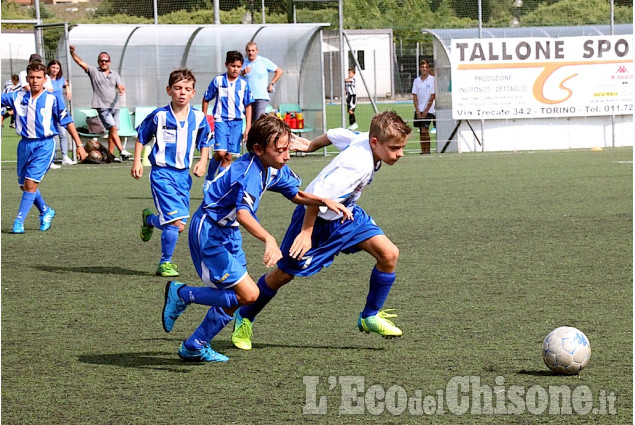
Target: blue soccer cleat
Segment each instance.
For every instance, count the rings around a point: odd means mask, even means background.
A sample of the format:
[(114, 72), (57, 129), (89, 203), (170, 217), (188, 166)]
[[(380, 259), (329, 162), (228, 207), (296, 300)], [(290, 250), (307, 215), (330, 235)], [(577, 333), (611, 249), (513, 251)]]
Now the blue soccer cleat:
[(56, 213), (55, 212), (52, 208), (48, 208), (48, 209), (44, 214), (40, 215), (40, 231), (47, 231), (51, 226), (52, 220), (54, 217)]
[(13, 224), (12, 233), (17, 234), (23, 234), (25, 233), (24, 226), (23, 222), (15, 221)]
[(180, 358), (186, 361), (207, 362), (226, 362), (230, 359), (228, 357), (213, 350), (209, 344), (202, 348), (198, 350), (188, 350), (185, 346), (183, 341), (179, 347), (178, 354)]
[(186, 285), (182, 283), (174, 281), (170, 281), (166, 284), (165, 291), (165, 300), (163, 309), (162, 320), (164, 330), (169, 333), (172, 329), (176, 320), (185, 310), (187, 306), (180, 298), (178, 295), (178, 289)]

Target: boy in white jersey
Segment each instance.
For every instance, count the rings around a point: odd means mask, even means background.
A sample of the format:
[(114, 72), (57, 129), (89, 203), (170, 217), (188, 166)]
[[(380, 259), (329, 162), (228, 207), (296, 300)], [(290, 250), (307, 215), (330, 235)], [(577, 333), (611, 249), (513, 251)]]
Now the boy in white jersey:
[(150, 239), (155, 227), (162, 230), (161, 240), (162, 252), (156, 274), (165, 277), (178, 276), (177, 266), (171, 261), (180, 233), (184, 230), (189, 213), (190, 192), (192, 181), (189, 171), (195, 149), (200, 150), (201, 156), (199, 161), (194, 164), (193, 174), (198, 177), (204, 176), (206, 170), (210, 143), (208, 139), (210, 128), (203, 112), (193, 109), (189, 104), (195, 93), (195, 77), (189, 69), (179, 69), (170, 73), (167, 93), (172, 99), (171, 103), (154, 111), (145, 118), (138, 128), (138, 141), (135, 146), (134, 157), (131, 174), (135, 179), (141, 178), (143, 171), (141, 157), (143, 146), (156, 139), (148, 159), (152, 165), (150, 176), (152, 194), (158, 214), (154, 215), (150, 209), (143, 209), (142, 216), (141, 238), (144, 242)]
[(278, 289), (293, 280), (295, 276), (311, 276), (331, 264), (335, 256), (340, 253), (350, 254), (363, 250), (375, 257), (376, 263), (370, 277), (370, 286), (366, 304), (358, 319), (359, 330), (367, 333), (375, 332), (387, 338), (401, 336), (403, 332), (388, 319), (397, 316), (382, 309), (395, 278), (395, 269), (399, 254), (398, 248), (388, 239), (370, 216), (356, 204), (364, 187), (370, 183), (383, 162), (392, 165), (401, 157), (411, 129), (395, 112), (386, 111), (377, 114), (372, 118), (369, 133), (357, 133), (344, 129), (333, 129), (303, 147), (293, 146), (298, 150), (313, 151), (332, 143), (341, 151), (306, 188), (306, 192), (339, 201), (353, 212), (353, 220), (342, 221), (336, 213), (313, 207), (297, 206), (281, 246), (283, 257), (277, 264), (277, 269), (262, 276), (258, 281), (259, 297), (255, 302), (235, 311), (232, 341), (236, 347), (246, 350), (251, 349), (252, 324), (256, 316), (276, 294)]
[(292, 131), (285, 122), (267, 114), (256, 121), (249, 132), (246, 146), (248, 151), (214, 179), (206, 191), (201, 207), (193, 214), (189, 229), (190, 251), (195, 268), (205, 287), (196, 287), (175, 281), (168, 282), (165, 291), (165, 300), (162, 319), (164, 330), (170, 333), (176, 320), (191, 303), (210, 306), (202, 323), (179, 347), (178, 355), (186, 361), (223, 362), (229, 358), (215, 351), (209, 346), (213, 338), (231, 321), (234, 310), (239, 306), (251, 303), (258, 298), (258, 288), (247, 270), (247, 261), (243, 250), (240, 227), (265, 244), (263, 262), (266, 267), (273, 267), (283, 255), (275, 239), (259, 222), (257, 216), (260, 200), (265, 191), (277, 192), (296, 204), (323, 206), (348, 219), (352, 216), (349, 210), (338, 202), (308, 194), (300, 190), (301, 180), (286, 164), (289, 159), (289, 139)]
[[(231, 164), (233, 154), (239, 154), (241, 143), (248, 133), (251, 126), (253, 96), (247, 81), (240, 76), (241, 69), (244, 61), (242, 54), (237, 51), (227, 51), (225, 66), (228, 72), (217, 76), (211, 81), (203, 97), (202, 110), (207, 115), (209, 102), (215, 98), (215, 103), (213, 108), (214, 126), (214, 154), (210, 162), (207, 178), (208, 182), (213, 180), (217, 170), (221, 171)], [(246, 124), (244, 134), (242, 128), (244, 118)]]
[(45, 90), (46, 72), (46, 66), (38, 61), (32, 61), (26, 68), (29, 91), (18, 91), (1, 95), (1, 105), (11, 107), (14, 111), (15, 117), (16, 131), (21, 137), (17, 150), (17, 168), (18, 182), (23, 192), (18, 214), (14, 222), (12, 232), (18, 234), (24, 233), (24, 221), (34, 203), (40, 212), (40, 231), (47, 231), (50, 227), (55, 211), (46, 205), (38, 188), (39, 184), (51, 165), (55, 154), (55, 137), (58, 133), (58, 125), (65, 126), (76, 144), (78, 157), (82, 160), (87, 156), (71, 117), (65, 108), (54, 94)]

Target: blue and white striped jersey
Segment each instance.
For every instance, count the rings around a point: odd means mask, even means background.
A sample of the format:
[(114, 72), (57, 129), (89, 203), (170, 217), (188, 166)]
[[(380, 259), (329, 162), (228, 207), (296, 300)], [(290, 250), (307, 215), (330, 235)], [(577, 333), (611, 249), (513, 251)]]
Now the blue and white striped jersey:
[(246, 106), (254, 102), (253, 96), (246, 80), (239, 76), (234, 82), (229, 82), (225, 73), (215, 77), (210, 83), (204, 94), (204, 99), (209, 102), (216, 97), (216, 100), (213, 109), (213, 114), (215, 122), (235, 120), (242, 120), (245, 115), (245, 110)]
[[(327, 130), (327, 137), (331, 143), (341, 151), (318, 175), (307, 187), (305, 191), (320, 197), (332, 199), (341, 203), (351, 210), (356, 204), (361, 195), (362, 190), (371, 183), (375, 173), (381, 167), (381, 161), (375, 162), (369, 142), (369, 133), (356, 133), (342, 128)], [(338, 219), (342, 216), (328, 209), (321, 207), (319, 217), (330, 221)]]
[(181, 122), (177, 120), (170, 104), (168, 105), (155, 110), (146, 117), (137, 129), (139, 142), (144, 145), (150, 142), (154, 136), (156, 141), (149, 156), (149, 160), (153, 166), (168, 167), (179, 169), (190, 169), (195, 149), (212, 146), (208, 139), (210, 127), (203, 112), (196, 110), (188, 105), (189, 110), (186, 121)]
[(18, 92), (7, 93), (1, 94), (1, 102), (2, 106), (10, 106), (14, 111), (15, 116), (16, 132), (24, 139), (41, 139), (48, 138), (58, 135), (56, 124), (58, 123), (65, 127), (69, 124), (73, 122), (72, 118), (68, 113), (63, 103), (59, 101), (57, 96), (50, 92), (43, 91), (35, 98), (31, 98), (31, 93), (23, 90)]
[(255, 219), (260, 200), (265, 190), (281, 193), (285, 198), (292, 199), (297, 195), (302, 180), (286, 165), (279, 170), (269, 167), (265, 169), (258, 157), (252, 153), (247, 153), (235, 161), (228, 167), (216, 176), (206, 191), (200, 209), (204, 210), (219, 226), (238, 226), (239, 224), (236, 220), (236, 212), (241, 209), (247, 209)]

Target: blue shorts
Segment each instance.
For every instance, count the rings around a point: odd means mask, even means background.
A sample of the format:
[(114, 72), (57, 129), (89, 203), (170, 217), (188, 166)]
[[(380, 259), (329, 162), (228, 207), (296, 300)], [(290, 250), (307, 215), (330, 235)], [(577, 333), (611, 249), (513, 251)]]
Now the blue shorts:
[(242, 246), (242, 236), (238, 226), (229, 226), (225, 227), (219, 226), (199, 208), (192, 217), (188, 235), (191, 257), (196, 270), (203, 283), (217, 289), (226, 289), (231, 288), (237, 284), (247, 275), (246, 258)]
[(55, 140), (52, 136), (51, 138), (33, 140), (23, 139), (19, 141), (17, 149), (17, 172), (18, 182), (21, 187), (26, 179), (39, 183), (48, 170), (55, 156)]
[(152, 194), (158, 213), (160, 223), (164, 225), (180, 219), (184, 224), (189, 216), (190, 191), (192, 183), (192, 179), (188, 169), (181, 170), (169, 167), (161, 167), (153, 166), (150, 175), (150, 181)]
[(351, 254), (360, 250), (356, 245), (375, 236), (385, 234), (376, 224), (372, 217), (367, 214), (362, 208), (357, 205), (352, 209), (354, 220), (348, 220), (343, 223), (339, 220), (327, 221), (317, 217), (312, 234), (312, 248), (299, 260), (290, 257), (289, 252), (294, 240), (301, 230), (304, 217), (305, 206), (300, 205), (295, 209), (292, 219), (281, 246), (283, 257), (277, 264), (278, 269), (295, 276), (309, 276), (317, 273), (323, 268), (332, 264), (334, 257), (340, 253)]
[(216, 121), (214, 129), (214, 151), (225, 151), (234, 154), (239, 154), (242, 140), (243, 132), (242, 128), (243, 124), (243, 120), (234, 120), (230, 121)]
[(119, 127), (119, 109), (100, 108), (96, 108), (100, 119), (104, 127), (108, 131), (112, 127)]

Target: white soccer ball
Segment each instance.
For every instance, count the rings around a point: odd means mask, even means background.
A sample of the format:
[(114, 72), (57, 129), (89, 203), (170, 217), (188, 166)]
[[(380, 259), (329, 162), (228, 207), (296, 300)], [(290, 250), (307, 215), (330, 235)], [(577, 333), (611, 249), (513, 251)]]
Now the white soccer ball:
[(564, 326), (555, 329), (546, 336), (543, 342), (542, 349), (542, 354), (544, 362), (553, 372), (561, 374), (570, 375), (578, 374), (583, 368), (587, 366), (590, 360), (591, 352), (590, 342), (584, 333), (577, 328)]

